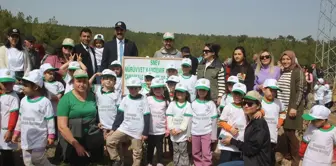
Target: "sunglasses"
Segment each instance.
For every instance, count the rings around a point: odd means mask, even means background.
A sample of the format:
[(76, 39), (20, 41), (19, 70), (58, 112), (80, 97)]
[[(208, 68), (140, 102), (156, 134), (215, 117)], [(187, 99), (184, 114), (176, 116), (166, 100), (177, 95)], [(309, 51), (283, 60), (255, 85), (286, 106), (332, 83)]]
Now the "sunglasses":
[(64, 49), (67, 49), (72, 50), (74, 48), (71, 46), (63, 46)]
[(242, 104), (242, 106), (246, 106), (247, 104), (248, 107), (252, 107), (255, 103), (256, 102), (248, 101), (243, 101)]
[(203, 50), (203, 53), (207, 53), (206, 54), (210, 52), (214, 52), (210, 50)]
[(266, 59), (270, 59), (270, 55), (266, 55), (264, 56), (260, 56), (260, 58), (261, 60)]

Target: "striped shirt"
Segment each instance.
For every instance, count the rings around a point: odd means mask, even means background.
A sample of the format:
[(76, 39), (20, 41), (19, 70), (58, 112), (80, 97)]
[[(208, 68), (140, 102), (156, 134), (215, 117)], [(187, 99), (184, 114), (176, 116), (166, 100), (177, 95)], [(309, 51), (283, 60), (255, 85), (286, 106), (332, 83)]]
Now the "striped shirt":
[(288, 110), (287, 109), (289, 103), (290, 97), (290, 89), (291, 79), (292, 71), (290, 72), (286, 72), (281, 75), (278, 81), (278, 85), (282, 92), (280, 90), (278, 93), (278, 99), (282, 102), (284, 106), (284, 110)]
[(218, 87), (218, 97), (222, 97), (224, 95), (225, 91), (225, 71), (223, 67), (222, 66), (220, 72), (219, 72), (217, 77)]

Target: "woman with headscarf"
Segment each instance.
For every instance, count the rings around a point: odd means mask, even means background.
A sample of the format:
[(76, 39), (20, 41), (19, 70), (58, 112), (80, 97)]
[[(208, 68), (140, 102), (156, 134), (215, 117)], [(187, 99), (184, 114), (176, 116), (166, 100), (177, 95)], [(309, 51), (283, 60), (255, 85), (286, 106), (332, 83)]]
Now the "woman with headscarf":
[(247, 88), (247, 91), (253, 90), (254, 82), (255, 77), (253, 68), (252, 67), (247, 61), (246, 53), (244, 47), (240, 46), (239, 46), (235, 48), (232, 57), (232, 61), (230, 75), (237, 76), (241, 82), (245, 84)]
[(254, 90), (259, 91), (257, 92), (261, 93), (261, 89), (263, 88), (263, 84), (266, 79), (274, 79), (278, 80), (280, 77), (280, 68), (276, 66), (274, 66), (274, 57), (271, 53), (266, 50), (264, 50), (260, 52), (256, 58), (256, 63), (257, 63), (256, 67), (255, 72)]
[(286, 118), (284, 122), (284, 139), (279, 142), (281, 147), (286, 147), (286, 153), (284, 157), (289, 160), (292, 160), (292, 166), (299, 166), (300, 158), (298, 154), (299, 148), (299, 141), (296, 135), (296, 131), (302, 130), (303, 126), (303, 121), (302, 116), (304, 108), (304, 96), (305, 78), (303, 73), (296, 61), (296, 57), (294, 51), (288, 50), (281, 54), (280, 60), (283, 67), (283, 71), (278, 81), (279, 88), (283, 91), (278, 91), (278, 97), (283, 104), (287, 112)]

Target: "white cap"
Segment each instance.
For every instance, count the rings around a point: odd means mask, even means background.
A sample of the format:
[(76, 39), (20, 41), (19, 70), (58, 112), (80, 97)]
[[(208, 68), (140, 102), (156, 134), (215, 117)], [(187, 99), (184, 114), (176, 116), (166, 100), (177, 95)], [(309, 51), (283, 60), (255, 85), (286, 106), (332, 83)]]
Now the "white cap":
[(174, 33), (168, 32), (167, 32), (163, 35), (163, 39), (165, 39), (163, 40), (170, 39), (174, 40)]
[(126, 83), (126, 87), (141, 87), (142, 86), (141, 81), (138, 77), (132, 77), (128, 79), (127, 79)]
[(68, 69), (70, 70), (74, 70), (81, 69), (80, 65), (77, 61), (73, 61), (69, 63)]
[(152, 72), (147, 72), (144, 76), (144, 77), (148, 76), (155, 77), (154, 73)]
[(239, 82), (235, 84), (234, 83), (232, 90), (232, 92), (236, 92), (241, 94), (244, 95), (245, 95), (247, 90), (245, 84), (239, 83)]
[(177, 68), (175, 64), (173, 63), (171, 63), (166, 66), (166, 70), (170, 69), (174, 69), (177, 70)]
[(151, 86), (149, 87), (153, 88), (157, 88), (164, 87), (166, 86), (163, 79), (159, 78), (154, 78), (151, 82)]
[(318, 82), (321, 84), (324, 84), (324, 79), (322, 78), (318, 78)]
[(185, 92), (189, 90), (187, 88), (184, 84), (180, 83), (177, 83), (175, 87), (175, 91)]
[(15, 75), (16, 74), (12, 71), (6, 68), (2, 68), (4, 69), (0, 69), (0, 81), (1, 83), (6, 82), (16, 82)]
[(281, 90), (277, 84), (277, 80), (273, 79), (266, 79), (263, 84), (264, 89), (265, 88), (269, 88), (274, 90), (278, 90), (281, 91)]
[(330, 85), (328, 84), (326, 84), (324, 85), (327, 90), (330, 90)]
[(179, 83), (180, 81), (179, 77), (174, 75), (173, 75), (169, 77), (166, 82), (172, 82)]
[(202, 78), (198, 80), (197, 79), (196, 85), (196, 89), (201, 89), (209, 91), (210, 89), (210, 81), (208, 79)]
[(34, 69), (36, 70), (33, 70), (26, 74), (22, 79), (33, 83), (39, 86), (39, 87), (43, 87), (43, 78), (40, 70), (38, 69)]
[(310, 113), (306, 113), (302, 115), (302, 118), (305, 120), (314, 120), (319, 119), (324, 120), (328, 119), (329, 116), (331, 112), (328, 108), (322, 105), (316, 105), (311, 108)]
[(117, 60), (114, 61), (109, 65), (114, 66), (116, 65), (121, 66), (121, 63)]
[(65, 38), (62, 43), (62, 46), (69, 46), (74, 47), (75, 46), (74, 41), (73, 39), (69, 38)]
[(45, 63), (41, 65), (40, 68), (41, 73), (44, 74), (45, 71), (49, 70), (53, 70), (54, 71), (59, 69), (53, 67), (52, 65), (48, 63)]
[(187, 66), (191, 67), (192, 66), (192, 62), (190, 58), (183, 58), (182, 61), (181, 65), (184, 66), (184, 65)]
[(100, 40), (104, 41), (104, 36), (101, 34), (97, 34), (94, 36), (94, 40)]
[(102, 72), (102, 76), (112, 76), (117, 77), (115, 72), (109, 69), (104, 69)]
[(230, 76), (227, 81), (229, 83), (235, 83), (233, 84), (238, 83), (239, 83), (239, 78), (236, 76)]

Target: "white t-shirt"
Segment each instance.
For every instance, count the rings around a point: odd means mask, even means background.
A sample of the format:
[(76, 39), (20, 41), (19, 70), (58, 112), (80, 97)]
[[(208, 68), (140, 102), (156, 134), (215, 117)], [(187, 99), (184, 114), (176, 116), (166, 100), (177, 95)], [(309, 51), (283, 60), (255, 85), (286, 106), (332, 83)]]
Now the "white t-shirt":
[(11, 143), (7, 143), (4, 141), (4, 137), (6, 133), (8, 130), (8, 125), (10, 113), (15, 111), (19, 111), (19, 103), (20, 99), (19, 98), (15, 92), (10, 92), (12, 93), (4, 94), (0, 95), (0, 107), (1, 119), (0, 142), (0, 149), (5, 150), (12, 150), (17, 148), (17, 144)]
[[(115, 88), (116, 92), (120, 94), (120, 98), (122, 95), (122, 77), (117, 77), (116, 80)], [(125, 92), (123, 93), (128, 94), (130, 93), (126, 93), (127, 88), (125, 88)]]
[(24, 71), (24, 52), (19, 50), (15, 48), (7, 48), (6, 52), (8, 57), (8, 69), (12, 71)]
[[(325, 86), (323, 85), (315, 85), (314, 89), (315, 89), (314, 97), (315, 101), (322, 101), (325, 95), (325, 93), (327, 90)], [(323, 104), (322, 102), (321, 104)]]
[(318, 129), (314, 127), (314, 126), (310, 124), (307, 129), (303, 137), (303, 141), (307, 143), (308, 143), (307, 149), (306, 149), (303, 160), (302, 165), (305, 166), (329, 166), (332, 164), (333, 154), (333, 148), (336, 143), (336, 130), (334, 126), (333, 127), (332, 125), (330, 129)]
[[(64, 87), (62, 83), (58, 81), (48, 82), (46, 82), (45, 80), (44, 85), (47, 91), (50, 98), (48, 99), (52, 100), (51, 99), (52, 96), (56, 96), (56, 95), (60, 94), (65, 91)], [(57, 107), (58, 101), (51, 101), (52, 102), (52, 104), (55, 116), (56, 116)]]
[(190, 99), (192, 103), (196, 98), (196, 91), (195, 87), (197, 80), (197, 76), (194, 75), (188, 76), (181, 75), (179, 76), (180, 82), (181, 83), (187, 86), (188, 91), (190, 95)]
[(225, 94), (222, 98), (220, 104), (220, 106), (218, 107), (223, 108), (227, 105), (234, 102), (233, 99), (232, 95), (231, 94), (230, 92), (229, 94)]
[(72, 77), (67, 73), (65, 77), (64, 76), (64, 81), (66, 85), (65, 88), (64, 94), (65, 94), (73, 90), (73, 88)]
[(194, 135), (205, 135), (211, 133), (212, 129), (212, 120), (217, 118), (218, 116), (215, 103), (212, 101), (202, 101), (198, 99), (196, 99), (191, 105), (193, 113), (192, 112), (192, 117), (191, 134)]
[(142, 134), (144, 127), (144, 115), (150, 114), (150, 111), (148, 105), (147, 98), (144, 96), (141, 97), (141, 99), (131, 99), (129, 95), (122, 99), (122, 101), (118, 109), (120, 111), (124, 112), (124, 119), (118, 130), (136, 139), (141, 139)]
[(273, 102), (268, 102), (263, 99), (261, 105), (262, 103), (262, 107), (265, 112), (265, 114), (264, 118), (266, 121), (270, 130), (271, 142), (276, 144), (277, 142), (278, 134), (278, 130), (277, 126), (278, 124), (279, 114), (284, 111), (283, 108), (283, 106), (280, 100), (275, 98)]
[[(47, 141), (48, 133), (55, 134), (55, 128), (53, 119), (54, 117), (54, 112), (50, 100), (45, 97), (40, 97), (39, 99), (33, 100), (29, 99), (26, 95), (21, 101), (20, 107), (20, 111), (19, 122), (21, 122), (17, 124), (21, 131), (21, 148), (24, 150), (29, 150), (39, 148), (43, 148), (47, 146)], [(48, 122), (52, 120), (52, 123)]]
[(150, 111), (150, 124), (149, 135), (161, 135), (165, 134), (166, 128), (166, 111), (169, 104), (169, 102), (167, 101), (162, 100), (158, 99), (154, 96), (149, 96), (147, 98)]
[(117, 106), (120, 104), (121, 100), (121, 99), (118, 93), (116, 92), (103, 92), (102, 89), (101, 85), (96, 85), (98, 84), (94, 85), (94, 91), (96, 99), (96, 103), (98, 108), (100, 123), (101, 123), (103, 128), (106, 129), (112, 129), (112, 126), (115, 120), (116, 114), (117, 116)]
[[(177, 104), (178, 103), (174, 101), (169, 104), (166, 114), (167, 116), (171, 116), (172, 118), (172, 126), (168, 126), (169, 130), (175, 129), (178, 130), (184, 121), (186, 116), (189, 120), (189, 117), (192, 117), (192, 110), (191, 105), (189, 102), (185, 102), (185, 104), (181, 106)], [(171, 135), (170, 136), (172, 142), (183, 142), (187, 140), (187, 130), (186, 130), (175, 136)]]
[[(220, 135), (230, 136), (236, 139), (237, 140), (244, 141), (244, 134), (245, 128), (247, 125), (247, 121), (245, 115), (241, 106), (238, 106), (233, 103), (232, 103), (225, 106), (219, 119), (219, 120), (224, 121), (225, 121), (234, 128), (238, 129), (239, 133), (235, 136), (231, 136), (233, 135), (231, 133), (226, 131), (223, 129), (221, 129)], [(226, 146), (219, 141), (218, 143), (218, 147), (220, 150), (224, 150), (236, 152), (240, 152), (238, 148), (237, 147), (232, 145)]]

